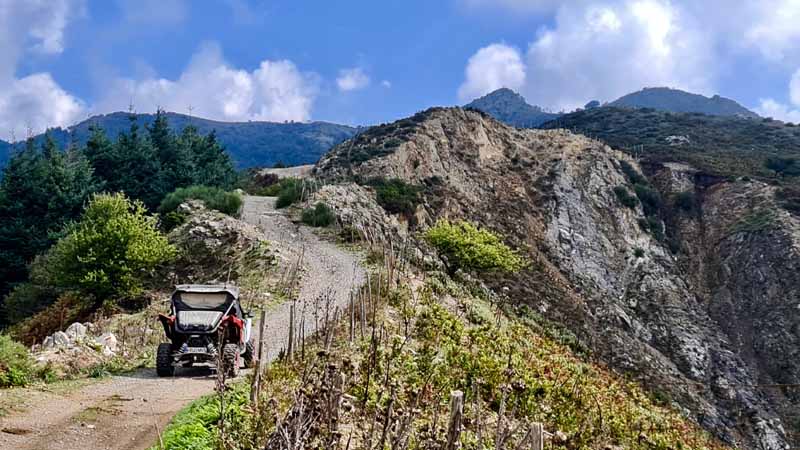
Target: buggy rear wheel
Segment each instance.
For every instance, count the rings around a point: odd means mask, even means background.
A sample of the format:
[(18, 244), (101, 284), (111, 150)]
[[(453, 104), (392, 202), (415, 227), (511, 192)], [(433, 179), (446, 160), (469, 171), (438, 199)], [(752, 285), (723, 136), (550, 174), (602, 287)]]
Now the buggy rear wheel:
[(223, 369), (228, 377), (234, 378), (238, 376), (239, 368), (239, 346), (236, 344), (225, 344), (223, 348)]
[(243, 362), (245, 368), (250, 368), (254, 367), (255, 359), (255, 346), (252, 339), (246, 343), (246, 347), (245, 351), (242, 355)]
[(172, 359), (172, 345), (169, 343), (161, 343), (158, 347), (156, 355), (156, 372), (159, 377), (169, 377), (174, 375), (175, 369)]

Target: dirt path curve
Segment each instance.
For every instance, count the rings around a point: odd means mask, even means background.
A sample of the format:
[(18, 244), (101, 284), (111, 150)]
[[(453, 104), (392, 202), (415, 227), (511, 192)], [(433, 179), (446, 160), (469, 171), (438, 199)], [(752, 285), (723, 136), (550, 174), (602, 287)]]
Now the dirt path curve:
[[(156, 427), (162, 431), (173, 415), (192, 400), (213, 391), (214, 375), (209, 368), (197, 367), (190, 369), (179, 369), (176, 378), (157, 378), (153, 369), (146, 369), (94, 383), (64, 394), (32, 389), (14, 392), (14, 396), (25, 400), (20, 410), (0, 419), (0, 450), (145, 450), (157, 441)], [(349, 299), (350, 290), (362, 284), (365, 276), (356, 256), (320, 239), (307, 228), (296, 226), (274, 208), (275, 198), (246, 197), (242, 219), (259, 227), (285, 254), (296, 255), (302, 250), (305, 270), (301, 281), (298, 308), (330, 290), (337, 306), (345, 307)], [(268, 312), (266, 340), (270, 360), (287, 344), (289, 330), (289, 303), (278, 306)], [(314, 331), (314, 320), (306, 320), (307, 335)], [(0, 391), (0, 395), (9, 395), (9, 391)]]

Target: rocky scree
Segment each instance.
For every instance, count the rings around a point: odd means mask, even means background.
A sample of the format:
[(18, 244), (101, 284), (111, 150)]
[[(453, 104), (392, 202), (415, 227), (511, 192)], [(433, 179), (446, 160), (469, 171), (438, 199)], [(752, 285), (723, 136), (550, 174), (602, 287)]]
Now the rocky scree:
[[(798, 321), (796, 282), (798, 223), (786, 213), (774, 219), (758, 215), (774, 209), (769, 200), (745, 202), (746, 197), (770, 199), (766, 186), (718, 181), (696, 187), (696, 179), (709, 179), (683, 166), (684, 172), (649, 173), (666, 195), (699, 190), (698, 209), (667, 221), (678, 228), (684, 250), (676, 256), (641, 225), (646, 216), (641, 206), (623, 207), (612, 191), (618, 186), (632, 187), (619, 165), (623, 160), (640, 172), (637, 162), (601, 143), (563, 130), (521, 130), (507, 127), (478, 112), (437, 108), (415, 116), (413, 128), (398, 138), (396, 124), (389, 131), (372, 130), (372, 138), (349, 141), (337, 146), (316, 165), (315, 175), (328, 180), (398, 178), (425, 188), (423, 227), (440, 218), (466, 218), (503, 234), (532, 261), (529, 268), (517, 276), (491, 276), (484, 281), (497, 290), (506, 288), (511, 300), (568, 327), (602, 360), (645, 384), (664, 401), (672, 403), (727, 443), (747, 448), (784, 449), (793, 441), (789, 412), (798, 405), (796, 395), (761, 388), (772, 381), (797, 383), (799, 374), (797, 357)], [(371, 151), (389, 145), (390, 151)]]

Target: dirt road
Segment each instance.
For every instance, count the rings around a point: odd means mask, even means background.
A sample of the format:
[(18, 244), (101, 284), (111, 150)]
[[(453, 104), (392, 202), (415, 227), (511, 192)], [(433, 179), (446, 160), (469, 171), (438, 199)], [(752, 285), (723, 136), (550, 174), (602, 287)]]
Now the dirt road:
[[(207, 367), (179, 369), (176, 378), (157, 378), (154, 370), (149, 369), (92, 383), (68, 393), (58, 393), (32, 389), (13, 392), (0, 390), (0, 395), (13, 395), (24, 403), (18, 410), (0, 419), (0, 450), (139, 450), (148, 448), (157, 441), (157, 429), (163, 430), (173, 415), (194, 399), (213, 391), (214, 375)], [(336, 306), (345, 306), (349, 298), (350, 290), (363, 283), (364, 273), (358, 263), (358, 258), (331, 243), (321, 240), (308, 229), (292, 224), (283, 213), (274, 210), (274, 198), (246, 197), (243, 220), (260, 227), (265, 233), (285, 254), (296, 255), (302, 251), (304, 271), (301, 282), (298, 310), (321, 295), (330, 293)], [(289, 303), (278, 306), (268, 313), (266, 339), (270, 359), (275, 357), (288, 340)], [(306, 320), (307, 335), (314, 331), (314, 320)]]

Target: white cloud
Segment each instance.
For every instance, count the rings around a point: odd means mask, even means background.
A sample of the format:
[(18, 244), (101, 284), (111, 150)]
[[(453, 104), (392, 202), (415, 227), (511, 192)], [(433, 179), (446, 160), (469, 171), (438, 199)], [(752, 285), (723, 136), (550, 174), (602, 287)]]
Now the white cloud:
[(759, 105), (754, 111), (765, 117), (770, 117), (787, 122), (800, 123), (800, 68), (793, 75), (789, 83), (789, 100), (791, 105), (781, 103), (771, 98), (760, 99)]
[(302, 121), (310, 119), (312, 106), (318, 91), (318, 80), (316, 75), (301, 72), (291, 61), (285, 60), (272, 61), (268, 60), (262, 61), (257, 69), (249, 71), (232, 67), (223, 59), (219, 46), (215, 44), (206, 44), (194, 55), (189, 65), (176, 80), (153, 77), (142, 79), (121, 78), (115, 81), (105, 97), (93, 108), (97, 111), (124, 110), (131, 100), (138, 111), (152, 111), (159, 107), (172, 111), (186, 112), (191, 106), (193, 114), (210, 119), (234, 121), (253, 120), (281, 121), (288, 120)]
[(465, 72), (466, 79), (459, 89), (459, 98), (463, 101), (468, 101), (500, 88), (505, 87), (518, 90), (526, 81), (526, 69), (519, 51), (512, 47), (502, 44), (493, 44), (479, 50), (469, 59)]
[(388, 80), (384, 80), (380, 82), (383, 87), (388, 89), (392, 87), (392, 83)]
[(29, 52), (51, 55), (63, 52), (65, 30), (71, 19), (82, 14), (85, 8), (84, 0), (0, 0), (0, 138), (8, 139), (12, 136), (23, 137), (29, 128), (33, 133), (38, 133), (51, 126), (64, 126), (72, 123), (84, 113), (84, 106), (82, 102), (65, 91), (58, 85), (48, 72), (34, 73), (21, 78), (17, 77), (16, 72), (19, 60)]
[(591, 99), (612, 100), (633, 90), (646, 86), (669, 86), (708, 94), (713, 84), (713, 48), (696, 20), (666, 0), (622, 0), (615, 2), (599, 4), (580, 2), (572, 7), (559, 9), (553, 26), (542, 28), (530, 45), (522, 62), (515, 51), (502, 44), (495, 44), (479, 50), (468, 62), (466, 80), (459, 90), (459, 96), (464, 99), (503, 85), (520, 90), (531, 102), (556, 110), (576, 108)]
[(340, 91), (345, 92), (359, 90), (367, 87), (370, 83), (370, 78), (361, 67), (354, 67), (356, 68), (343, 69), (339, 71), (339, 75), (336, 80), (337, 85)]

